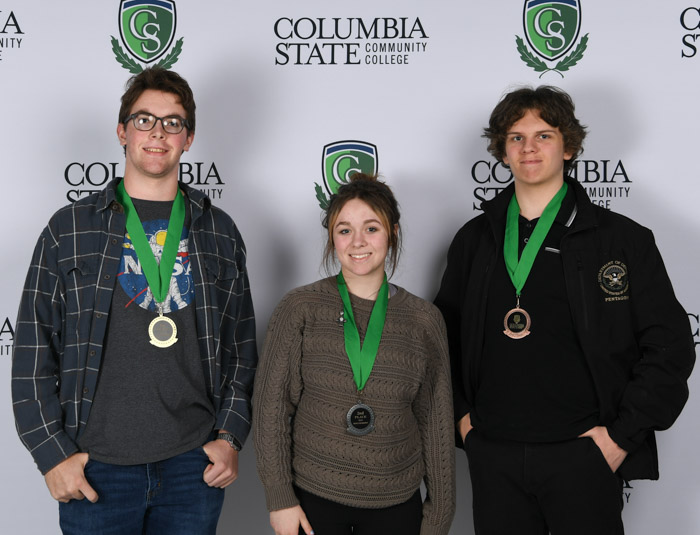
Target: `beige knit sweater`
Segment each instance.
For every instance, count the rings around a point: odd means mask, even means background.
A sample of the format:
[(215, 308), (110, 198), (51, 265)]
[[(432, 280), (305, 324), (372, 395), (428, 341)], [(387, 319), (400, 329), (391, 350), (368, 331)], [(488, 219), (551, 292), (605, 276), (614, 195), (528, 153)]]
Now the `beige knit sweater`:
[[(427, 491), (423, 512), (421, 535), (447, 535), (454, 514), (455, 500), (454, 449), (454, 427), (445, 324), (436, 307), (400, 288), (389, 300), (386, 320), (375, 364), (361, 397), (375, 412), (375, 430), (364, 436), (353, 436), (346, 431), (346, 414), (359, 398), (344, 344), (344, 329), (338, 321), (343, 306), (333, 277), (293, 290), (286, 295), (272, 315), (257, 373), (254, 392), (254, 435), (258, 472), (264, 487), (269, 511), (298, 505), (292, 484), (321, 497), (354, 507), (382, 508), (406, 502), (424, 481)], [(351, 296), (353, 311), (362, 341), (374, 302)]]

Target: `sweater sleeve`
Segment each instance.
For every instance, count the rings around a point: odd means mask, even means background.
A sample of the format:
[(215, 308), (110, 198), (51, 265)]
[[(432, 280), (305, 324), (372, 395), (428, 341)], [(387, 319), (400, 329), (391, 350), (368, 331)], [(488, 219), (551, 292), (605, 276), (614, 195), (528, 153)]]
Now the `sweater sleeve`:
[(455, 466), (452, 398), (450, 380), (450, 367), (445, 324), (437, 309), (431, 307), (428, 326), (425, 330), (423, 344), (429, 358), (425, 377), (414, 403), (414, 409), (420, 430), (425, 471), (424, 482), (428, 493), (423, 505), (423, 517), (420, 535), (447, 535), (455, 512)]
[(270, 319), (266, 337), (256, 376), (253, 403), (254, 418), (253, 431), (258, 473), (264, 488), (268, 510), (272, 511), (299, 505), (292, 484), (292, 419), (295, 413), (301, 389), (300, 364), (302, 354), (303, 318), (298, 301), (288, 294), (280, 303)]

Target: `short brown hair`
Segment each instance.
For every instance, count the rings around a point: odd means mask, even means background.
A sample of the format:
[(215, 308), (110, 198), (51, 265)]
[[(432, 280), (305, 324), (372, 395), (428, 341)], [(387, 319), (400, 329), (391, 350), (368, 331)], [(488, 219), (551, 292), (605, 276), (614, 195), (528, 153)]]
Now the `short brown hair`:
[(583, 151), (583, 141), (586, 135), (586, 129), (575, 116), (575, 107), (572, 99), (566, 92), (557, 87), (544, 85), (536, 88), (528, 87), (522, 87), (505, 95), (493, 110), (489, 120), (489, 126), (485, 128), (483, 136), (489, 140), (488, 150), (493, 157), (502, 162), (506, 154), (505, 149), (506, 137), (510, 128), (530, 110), (535, 110), (539, 112), (540, 118), (552, 126), (558, 128), (564, 139), (564, 150), (572, 155), (571, 160), (564, 160), (564, 173), (568, 173), (574, 162)]
[(392, 191), (387, 184), (379, 180), (377, 176), (360, 173), (356, 173), (350, 176), (350, 181), (339, 188), (337, 194), (332, 194), (322, 223), (328, 232), (323, 258), (323, 264), (326, 270), (330, 274), (334, 264), (334, 255), (335, 247), (333, 239), (333, 228), (344, 205), (352, 199), (358, 199), (364, 202), (378, 215), (388, 234), (388, 250), (387, 261), (389, 277), (393, 275), (397, 267), (401, 249), (402, 235), (399, 222), (400, 216), (398, 204)]
[(124, 123), (130, 114), (133, 105), (143, 92), (150, 89), (173, 94), (177, 96), (186, 113), (188, 133), (194, 133), (196, 120), (195, 111), (196, 107), (192, 90), (186, 80), (177, 73), (160, 67), (150, 67), (131, 77), (126, 84), (126, 90), (121, 99), (121, 106), (119, 112), (119, 123)]

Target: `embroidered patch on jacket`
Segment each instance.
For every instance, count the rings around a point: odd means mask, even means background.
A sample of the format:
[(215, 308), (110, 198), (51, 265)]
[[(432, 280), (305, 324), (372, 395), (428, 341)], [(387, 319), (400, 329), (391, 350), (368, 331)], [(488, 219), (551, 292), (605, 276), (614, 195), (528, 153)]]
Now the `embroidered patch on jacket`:
[(607, 263), (599, 270), (598, 277), (598, 281), (601, 288), (609, 297), (605, 297), (605, 302), (616, 301), (622, 301), (630, 299), (627, 293), (629, 288), (628, 273), (626, 266), (620, 261), (615, 260)]

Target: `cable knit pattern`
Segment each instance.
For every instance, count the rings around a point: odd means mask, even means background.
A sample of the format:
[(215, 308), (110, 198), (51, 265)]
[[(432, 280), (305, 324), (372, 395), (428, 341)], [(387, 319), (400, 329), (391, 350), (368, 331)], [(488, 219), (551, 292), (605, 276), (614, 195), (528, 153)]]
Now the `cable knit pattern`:
[[(423, 508), (421, 535), (447, 535), (455, 509), (454, 436), (448, 354), (444, 322), (436, 307), (400, 288), (389, 300), (385, 326), (374, 367), (361, 397), (375, 412), (375, 430), (364, 436), (353, 436), (346, 431), (346, 414), (359, 398), (344, 343), (344, 329), (338, 321), (343, 306), (333, 277), (288, 292), (271, 317), (254, 389), (254, 435), (258, 471), (264, 487), (269, 511), (298, 505), (292, 484), (326, 499), (351, 506), (369, 508), (384, 508), (404, 502), (425, 482), (427, 493)], [(350, 295), (354, 315), (362, 340), (374, 302)]]

